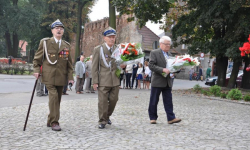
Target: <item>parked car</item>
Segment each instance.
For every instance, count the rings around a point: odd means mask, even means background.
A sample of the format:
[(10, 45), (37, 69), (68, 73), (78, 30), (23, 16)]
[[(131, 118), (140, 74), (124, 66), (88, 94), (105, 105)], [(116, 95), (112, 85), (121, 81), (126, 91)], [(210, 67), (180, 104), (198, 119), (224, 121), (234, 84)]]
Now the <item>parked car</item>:
[[(236, 83), (234, 87), (236, 88), (241, 86), (241, 83), (243, 75), (243, 70), (239, 70), (239, 71), (238, 75), (236, 79)], [(230, 76), (228, 76), (226, 77), (225, 86), (227, 86), (230, 78)], [(230, 73), (230, 75), (231, 75), (231, 74)]]
[(205, 84), (206, 85), (212, 86), (215, 85), (216, 82), (218, 78), (218, 76), (214, 76), (209, 78), (208, 78), (204, 81), (206, 81)]
[[(212, 76), (214, 77), (207, 78), (205, 84), (206, 85), (212, 86), (217, 84), (217, 82), (218, 76)], [(231, 71), (230, 73), (227, 73), (226, 76), (226, 86), (227, 86), (229, 79), (231, 75)], [(239, 70), (238, 77), (236, 81), (239, 80), (240, 80), (240, 81), (237, 82), (241, 82), (241, 80), (240, 79), (239, 77), (243, 75), (243, 71), (241, 70)], [(238, 84), (242, 84), (241, 83), (237, 83), (237, 84), (238, 87), (239, 85)]]

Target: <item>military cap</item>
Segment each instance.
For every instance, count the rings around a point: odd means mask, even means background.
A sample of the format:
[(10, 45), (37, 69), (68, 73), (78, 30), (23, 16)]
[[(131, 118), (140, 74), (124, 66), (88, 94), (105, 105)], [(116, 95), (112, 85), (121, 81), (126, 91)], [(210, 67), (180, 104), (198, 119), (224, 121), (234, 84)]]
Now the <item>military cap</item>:
[(57, 20), (50, 25), (51, 29), (56, 28), (54, 27), (59, 27), (59, 26), (64, 28), (64, 26), (60, 21), (58, 18)]
[(107, 36), (116, 35), (116, 30), (110, 27), (109, 27), (105, 29), (103, 33), (104, 36)]

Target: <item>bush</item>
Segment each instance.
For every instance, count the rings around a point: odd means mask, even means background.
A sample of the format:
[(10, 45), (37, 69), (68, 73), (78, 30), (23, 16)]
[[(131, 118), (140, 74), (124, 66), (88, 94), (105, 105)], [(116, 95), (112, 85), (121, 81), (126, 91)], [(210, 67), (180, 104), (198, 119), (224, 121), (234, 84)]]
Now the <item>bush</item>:
[(242, 98), (246, 101), (250, 101), (250, 95), (246, 95)]
[(4, 69), (7, 74), (9, 74), (12, 69), (11, 67), (5, 67)]
[(226, 97), (228, 93), (226, 93), (222, 92), (221, 94), (220, 92), (220, 97), (222, 98), (226, 98)]
[(203, 90), (201, 86), (198, 84), (196, 84), (193, 88), (194, 92), (198, 93), (199, 92)]
[(208, 91), (204, 90), (202, 90), (202, 94), (207, 95), (205, 96), (210, 96), (212, 94)]
[(2, 66), (0, 64), (0, 73), (4, 73), (2, 72), (4, 71)]
[(213, 85), (215, 86), (211, 86), (209, 89), (211, 94), (213, 94), (215, 96), (220, 96), (221, 92), (221, 87), (217, 85)]
[(21, 75), (23, 75), (25, 71), (25, 67), (23, 65), (23, 67), (19, 69), (21, 70), (19, 70)]
[(234, 100), (238, 100), (242, 99), (242, 94), (240, 90), (236, 89), (231, 89), (233, 90), (230, 90), (226, 97), (228, 99)]
[(29, 75), (33, 72), (32, 67), (31, 65), (28, 65), (28, 69)]

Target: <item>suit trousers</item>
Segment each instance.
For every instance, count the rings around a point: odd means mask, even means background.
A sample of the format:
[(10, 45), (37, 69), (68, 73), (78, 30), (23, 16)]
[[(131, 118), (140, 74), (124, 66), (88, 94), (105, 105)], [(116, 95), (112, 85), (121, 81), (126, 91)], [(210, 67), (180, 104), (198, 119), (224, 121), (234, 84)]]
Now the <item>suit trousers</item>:
[(93, 92), (94, 90), (92, 86), (91, 87), (92, 83), (92, 78), (86, 78), (86, 81), (85, 86), (86, 84), (85, 89), (86, 91)]
[(175, 119), (175, 114), (173, 112), (172, 94), (172, 88), (168, 87), (151, 87), (151, 92), (149, 106), (148, 111), (150, 120), (157, 120), (158, 117), (157, 112), (157, 106), (159, 101), (159, 97), (162, 92), (163, 102), (164, 106), (166, 114), (167, 114), (167, 120), (170, 121), (174, 119)]
[(99, 124), (107, 124), (109, 118), (112, 114), (115, 108), (116, 104), (118, 100), (119, 88), (119, 86), (114, 86), (116, 87), (98, 87), (98, 106), (99, 120)]
[(75, 87), (76, 92), (81, 92), (82, 91), (85, 79), (85, 75), (84, 73), (83, 78), (77, 78), (77, 81)]
[(49, 112), (50, 110), (48, 117), (47, 123), (50, 124), (55, 123), (53, 122), (58, 123), (58, 121), (60, 117), (60, 105), (61, 99), (63, 88), (63, 86), (46, 85), (47, 88), (49, 92)]

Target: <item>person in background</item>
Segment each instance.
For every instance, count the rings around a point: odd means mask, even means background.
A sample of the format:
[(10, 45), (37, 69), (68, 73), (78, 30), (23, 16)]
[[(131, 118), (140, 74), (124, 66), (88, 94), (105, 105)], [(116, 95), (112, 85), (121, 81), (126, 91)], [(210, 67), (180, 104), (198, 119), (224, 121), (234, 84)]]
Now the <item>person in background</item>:
[(145, 63), (148, 61), (144, 61), (143, 70), (143, 89), (146, 89), (146, 82), (145, 69)]
[[(126, 76), (125, 73), (125, 69), (123, 69), (125, 68), (121, 69), (120, 76), (120, 84), (119, 88), (121, 89), (125, 87), (125, 80)], [(123, 86), (122, 88), (121, 83), (123, 80)]]
[(150, 90), (149, 89), (149, 88), (151, 80), (151, 71), (148, 66), (148, 62), (145, 62), (145, 74), (146, 78), (145, 79), (146, 85), (146, 89)]
[(76, 62), (80, 61), (80, 57), (83, 55), (83, 51), (81, 51), (80, 56), (77, 58)]
[(86, 93), (91, 93), (89, 92), (94, 93), (95, 93), (93, 88), (92, 85), (92, 76), (91, 72), (92, 68), (92, 55), (90, 55), (90, 60), (86, 62), (86, 83), (85, 87)]
[(132, 77), (132, 87), (133, 89), (134, 81), (135, 79), (136, 81), (135, 90), (137, 88), (138, 84), (136, 76), (138, 68), (138, 65), (137, 64), (133, 64), (133, 68)]
[(131, 86), (131, 79), (133, 68), (133, 64), (130, 64), (126, 66), (126, 89), (131, 88), (129, 89), (133, 88)]
[(211, 73), (211, 66), (209, 66), (206, 71), (206, 78), (209, 78)]
[(83, 94), (83, 92), (81, 92), (81, 90), (84, 84), (85, 78), (85, 69), (86, 71), (85, 65), (83, 61), (84, 61), (84, 56), (82, 55), (81, 54), (80, 61), (76, 62), (75, 68), (76, 78), (77, 80), (75, 88), (77, 94)]
[(202, 82), (203, 80), (203, 75), (202, 66), (199, 67), (199, 72), (197, 80), (198, 82), (199, 78)]
[(194, 68), (192, 66), (189, 71), (189, 80), (192, 81), (192, 77), (194, 72)]
[(46, 84), (45, 87), (45, 96), (49, 95), (48, 94), (48, 89), (46, 88)]
[(138, 89), (141, 89), (141, 82), (143, 79), (143, 67), (141, 63), (139, 63), (139, 67), (136, 74), (138, 85)]
[(36, 96), (40, 97), (45, 96), (44, 91), (44, 87), (45, 87), (44, 83), (41, 82), (41, 77), (39, 77), (37, 82), (36, 89)]

